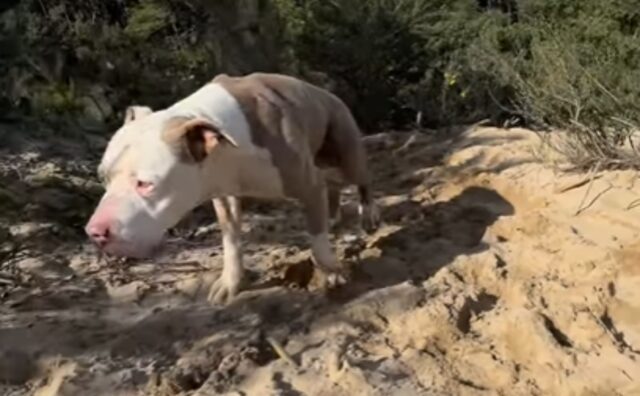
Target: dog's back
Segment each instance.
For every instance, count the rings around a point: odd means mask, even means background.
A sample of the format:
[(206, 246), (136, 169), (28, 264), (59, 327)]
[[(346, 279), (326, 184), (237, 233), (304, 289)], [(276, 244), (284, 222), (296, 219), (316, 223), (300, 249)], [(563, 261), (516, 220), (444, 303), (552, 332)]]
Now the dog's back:
[[(337, 169), (346, 184), (369, 185), (366, 161), (366, 155), (361, 138), (361, 133), (350, 111), (340, 98), (326, 90), (296, 78), (279, 74), (256, 73), (242, 77), (230, 77), (226, 75), (219, 75), (212, 81), (222, 85), (236, 97), (245, 111), (253, 128), (254, 138), (257, 144), (265, 146), (276, 146), (277, 141), (294, 147), (296, 152), (307, 152), (317, 167)], [(282, 147), (272, 147), (278, 151), (283, 152)]]

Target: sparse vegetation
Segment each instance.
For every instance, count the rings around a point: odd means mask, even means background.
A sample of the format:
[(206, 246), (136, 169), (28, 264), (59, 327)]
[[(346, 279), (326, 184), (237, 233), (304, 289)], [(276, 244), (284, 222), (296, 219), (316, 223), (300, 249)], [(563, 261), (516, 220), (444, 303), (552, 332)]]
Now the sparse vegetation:
[(307, 77), (324, 73), (323, 82), (347, 101), (366, 130), (411, 127), (420, 113), (422, 125), (430, 127), (473, 122), (487, 118), (500, 125), (517, 119), (537, 128), (560, 128), (572, 132), (572, 149), (567, 152), (581, 168), (598, 162), (617, 166), (636, 165), (634, 150), (620, 149), (640, 124), (640, 10), (628, 1), (470, 0), (371, 0), (360, 2), (345, 0), (295, 0), (222, 2), (158, 0), (87, 1), (77, 5), (66, 0), (44, 1), (24, 0), (3, 11), (0, 70), (0, 109), (54, 119), (104, 123), (119, 118), (118, 111), (133, 101), (160, 107), (219, 72), (236, 73), (278, 70)]
[[(92, 0), (79, 4), (64, 0), (46, 1), (25, 0), (0, 14), (0, 29), (4, 38), (0, 43), (0, 51), (4, 54), (0, 60), (0, 106), (4, 111), (44, 118), (49, 121), (80, 122), (80, 126), (119, 120), (123, 108), (133, 102), (142, 103), (155, 107), (166, 105), (180, 95), (185, 94), (219, 72), (244, 73), (254, 69), (277, 70), (279, 54), (268, 41), (277, 40), (278, 34), (272, 21), (273, 16), (258, 8), (242, 10), (235, 2), (194, 2), (151, 0), (136, 1)], [(247, 26), (227, 23), (240, 19), (241, 10)], [(260, 37), (254, 26), (263, 33)]]

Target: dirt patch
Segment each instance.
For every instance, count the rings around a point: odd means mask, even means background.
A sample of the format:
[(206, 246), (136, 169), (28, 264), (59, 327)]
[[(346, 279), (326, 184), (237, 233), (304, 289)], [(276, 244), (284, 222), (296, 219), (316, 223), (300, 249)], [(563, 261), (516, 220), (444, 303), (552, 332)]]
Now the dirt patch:
[(174, 230), (163, 255), (151, 261), (106, 262), (98, 259), (79, 228), (100, 192), (91, 177), (95, 158), (72, 144), (61, 158), (37, 149), (2, 154), (0, 197), (9, 196), (2, 204), (0, 231), (0, 353), (0, 394), (14, 396), (45, 392), (61, 395), (563, 395), (640, 395), (640, 299), (637, 254), (640, 221), (634, 217), (640, 189), (632, 172), (604, 172), (584, 183), (584, 175), (563, 175), (536, 161), (537, 137), (529, 130), (461, 129), (432, 135), (385, 134), (368, 138), (384, 225), (375, 235), (361, 236), (351, 225), (356, 197), (349, 191), (344, 198), (346, 225), (334, 235), (342, 260), (351, 266), (352, 278), (346, 286), (324, 295), (315, 285), (301, 214), (294, 204), (249, 203), (244, 228), (251, 286), (227, 307), (210, 306), (204, 298), (215, 273), (221, 270), (220, 236), (210, 207), (200, 208)]

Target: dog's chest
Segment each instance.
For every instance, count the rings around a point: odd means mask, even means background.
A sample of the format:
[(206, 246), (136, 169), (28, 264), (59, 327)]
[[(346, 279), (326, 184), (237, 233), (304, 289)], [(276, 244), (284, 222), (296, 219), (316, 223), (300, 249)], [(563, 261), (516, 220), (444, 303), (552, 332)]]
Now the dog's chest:
[(285, 194), (283, 185), (282, 174), (279, 170), (273, 163), (269, 154), (266, 150), (256, 150), (253, 155), (244, 157), (239, 166), (236, 183), (237, 195), (241, 196), (261, 198), (283, 198)]

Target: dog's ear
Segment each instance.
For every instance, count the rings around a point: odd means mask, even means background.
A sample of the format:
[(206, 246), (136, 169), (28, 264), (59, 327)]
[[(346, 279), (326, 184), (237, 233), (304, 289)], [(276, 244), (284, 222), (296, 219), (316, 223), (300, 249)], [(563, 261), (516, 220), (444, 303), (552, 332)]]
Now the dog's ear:
[(135, 120), (143, 118), (151, 114), (154, 111), (150, 107), (144, 106), (129, 106), (125, 112), (124, 123), (125, 125)]
[(226, 144), (237, 147), (236, 142), (227, 134), (217, 127), (205, 120), (199, 118), (190, 120), (180, 119), (175, 119), (170, 122), (163, 135), (164, 140), (173, 147), (178, 148), (186, 159), (196, 162), (201, 162), (214, 151)]

